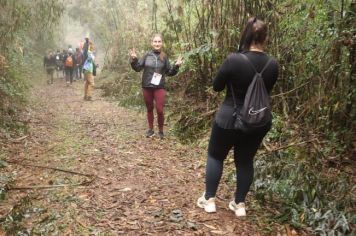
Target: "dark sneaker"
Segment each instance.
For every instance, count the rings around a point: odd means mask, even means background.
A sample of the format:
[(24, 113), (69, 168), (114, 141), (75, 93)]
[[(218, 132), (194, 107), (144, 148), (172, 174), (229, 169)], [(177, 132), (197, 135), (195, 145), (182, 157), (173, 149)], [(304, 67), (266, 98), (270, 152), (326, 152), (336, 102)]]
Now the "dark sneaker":
[(160, 131), (158, 134), (159, 138), (164, 139), (165, 135), (164, 135), (163, 131)]
[(148, 138), (153, 137), (155, 135), (153, 130), (149, 129), (146, 133), (145, 136)]

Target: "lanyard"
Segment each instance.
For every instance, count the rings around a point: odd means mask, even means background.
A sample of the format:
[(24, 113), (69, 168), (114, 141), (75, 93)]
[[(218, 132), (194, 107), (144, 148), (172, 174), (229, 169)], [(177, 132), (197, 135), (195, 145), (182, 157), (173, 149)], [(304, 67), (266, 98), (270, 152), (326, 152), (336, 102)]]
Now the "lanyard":
[(158, 64), (158, 57), (153, 53), (152, 53), (155, 58), (155, 72), (157, 72)]

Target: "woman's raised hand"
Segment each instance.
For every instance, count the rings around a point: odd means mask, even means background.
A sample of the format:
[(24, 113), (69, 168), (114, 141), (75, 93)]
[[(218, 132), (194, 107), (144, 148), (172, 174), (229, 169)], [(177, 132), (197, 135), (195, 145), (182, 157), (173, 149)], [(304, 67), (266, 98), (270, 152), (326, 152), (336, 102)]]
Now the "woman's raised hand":
[(129, 54), (132, 59), (137, 58), (137, 56), (136, 49), (134, 48), (129, 50)]
[(183, 59), (182, 56), (179, 56), (177, 60), (176, 61), (175, 65), (179, 66), (183, 63)]

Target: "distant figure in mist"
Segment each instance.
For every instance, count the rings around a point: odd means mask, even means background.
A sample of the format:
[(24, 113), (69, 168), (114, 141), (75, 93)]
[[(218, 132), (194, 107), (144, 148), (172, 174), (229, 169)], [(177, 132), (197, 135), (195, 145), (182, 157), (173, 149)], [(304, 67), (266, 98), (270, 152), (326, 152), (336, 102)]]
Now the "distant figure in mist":
[(61, 70), (63, 70), (63, 60), (62, 55), (59, 49), (58, 48), (56, 55), (55, 53), (56, 66), (56, 70), (57, 78), (60, 78), (60, 73), (62, 73)]
[(82, 79), (82, 68), (84, 63), (83, 59), (83, 55), (80, 49), (81, 48), (76, 48), (75, 56), (76, 60), (75, 72), (75, 76), (76, 80), (81, 79)]
[(47, 76), (47, 83), (49, 84), (53, 84), (53, 77), (54, 71), (56, 67), (56, 59), (52, 52), (53, 51), (49, 51), (47, 55), (45, 56), (43, 61), (44, 69), (46, 70)]
[(247, 90), (256, 73), (261, 73), (266, 91), (270, 93), (278, 77), (278, 64), (276, 60), (267, 55), (264, 51), (267, 34), (267, 25), (262, 21), (255, 18), (249, 18), (241, 36), (240, 43), (239, 52), (230, 54), (223, 63), (213, 81), (213, 89), (216, 91), (222, 91), (226, 89), (226, 96), (216, 115), (212, 129), (208, 149), (208, 154), (206, 168), (205, 191), (203, 195), (197, 200), (197, 205), (210, 213), (216, 211), (215, 198), (216, 194), (223, 170), (223, 163), (232, 147), (234, 148), (234, 159), (236, 170), (237, 189), (236, 190), (234, 200), (229, 203), (229, 207), (238, 218), (246, 215), (245, 204), (245, 199), (253, 180), (254, 171), (253, 162), (254, 157), (264, 137), (271, 128), (271, 122), (258, 128), (250, 134), (235, 128), (233, 115), (235, 111), (241, 110)]
[(84, 90), (84, 100), (87, 101), (92, 101), (92, 94), (94, 87), (94, 76), (96, 76), (96, 72), (95, 57), (93, 53), (94, 49), (94, 45), (91, 43), (88, 48), (87, 55), (87, 57), (84, 63), (83, 67), (84, 81), (85, 79)]
[(65, 61), (64, 60), (66, 57), (68, 53), (67, 54), (67, 50), (63, 49), (61, 54), (62, 66), (63, 77), (64, 79), (66, 78), (66, 74), (64, 65)]
[(75, 70), (76, 60), (74, 54), (74, 52), (72, 48), (69, 48), (68, 50), (68, 54), (66, 55), (65, 56), (63, 60), (64, 60), (64, 66), (66, 77), (66, 81), (67, 85), (72, 84), (73, 82), (74, 68)]
[(143, 70), (142, 79), (142, 91), (147, 110), (148, 129), (145, 135), (147, 137), (152, 137), (155, 135), (153, 126), (154, 118), (154, 112), (153, 114), (154, 104), (156, 106), (159, 134), (158, 132), (160, 138), (164, 138), (164, 133), (163, 129), (164, 123), (164, 107), (166, 91), (165, 88), (165, 76), (173, 76), (177, 74), (179, 70), (179, 67), (182, 63), (182, 57), (179, 57), (172, 67), (167, 56), (162, 50), (163, 42), (163, 37), (159, 34), (155, 34), (152, 38), (151, 47), (152, 45), (152, 50), (148, 51), (143, 57), (139, 59), (134, 48), (129, 51), (131, 62), (131, 67), (137, 72)]
[(87, 36), (86, 35), (85, 40), (83, 47), (83, 58), (84, 62), (85, 62), (88, 56), (89, 45), (90, 41), (89, 40), (89, 36)]

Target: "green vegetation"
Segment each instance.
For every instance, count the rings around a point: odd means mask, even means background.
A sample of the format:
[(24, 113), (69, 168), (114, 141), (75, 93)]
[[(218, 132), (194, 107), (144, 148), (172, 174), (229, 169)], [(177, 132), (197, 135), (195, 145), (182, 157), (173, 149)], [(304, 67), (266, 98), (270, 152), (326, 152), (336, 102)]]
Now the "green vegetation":
[[(8, 165), (5, 163), (6, 153), (2, 148), (2, 139), (27, 133), (27, 127), (25, 123), (21, 118), (23, 112), (26, 107), (28, 90), (30, 85), (29, 80), (34, 80), (42, 63), (43, 56), (47, 49), (55, 45), (55, 36), (54, 31), (61, 14), (64, 10), (63, 5), (60, 1), (54, 0), (42, 1), (44, 0), (25, 1), (1, 0), (0, 15), (1, 13), (0, 38), (0, 128), (0, 170)], [(29, 209), (31, 205), (30, 197), (26, 196), (15, 206), (7, 216), (0, 218), (0, 223), (10, 235), (27, 235), (25, 230), (22, 226), (21, 222), (30, 214)], [(5, 198), (7, 188), (16, 177), (16, 172), (9, 173), (3, 172), (0, 176), (0, 204)]]
[[(169, 119), (174, 122), (174, 131), (184, 142), (194, 142), (207, 136), (215, 111), (225, 95), (214, 93), (211, 88), (211, 82), (218, 68), (228, 53), (236, 51), (241, 29), (249, 15), (255, 15), (269, 23), (270, 34), (267, 51), (280, 62), (280, 76), (273, 95), (275, 118), (273, 128), (266, 139), (265, 149), (256, 157), (255, 199), (272, 205), (278, 211), (277, 218), (270, 219), (289, 223), (296, 227), (307, 228), (312, 232), (322, 235), (350, 235), (356, 224), (355, 211), (355, 140), (355, 122), (356, 18), (356, 4), (354, 0), (273, 0), (269, 1), (217, 0), (200, 1), (178, 0), (127, 1), (117, 0), (77, 0), (66, 4), (69, 16), (91, 30), (95, 42), (106, 54), (102, 80), (105, 93), (118, 99), (121, 105), (139, 106), (142, 102), (140, 92), (140, 74), (131, 72), (128, 62), (128, 48), (136, 47), (143, 54), (149, 47), (152, 32), (162, 32), (165, 40), (165, 49), (172, 61), (181, 53), (185, 60), (179, 75), (168, 80)], [(3, 0), (2, 17), (9, 19), (1, 29), (0, 41), (2, 46), (0, 53), (0, 100), (0, 128), (5, 129), (15, 126), (22, 126), (15, 120), (25, 100), (27, 87), (23, 76), (36, 53), (54, 45), (52, 30), (64, 8), (58, 0), (28, 2)]]
[[(99, 23), (105, 25), (105, 33), (97, 32), (105, 37), (108, 56), (105, 67), (110, 73), (117, 72), (103, 87), (108, 95), (117, 97), (122, 103), (136, 105), (140, 95), (139, 74), (131, 72), (128, 65), (127, 50), (132, 47), (138, 48), (142, 54), (149, 49), (150, 38), (153, 32), (158, 31), (163, 33), (167, 52), (173, 61), (179, 53), (184, 56), (185, 62), (178, 77), (170, 79), (168, 83), (169, 114), (168, 118), (174, 122), (174, 132), (186, 142), (193, 142), (207, 135), (214, 114), (224, 95), (214, 93), (211, 88), (211, 82), (219, 66), (228, 53), (235, 51), (239, 40), (240, 30), (245, 23), (248, 15), (255, 15), (269, 22), (270, 36), (268, 44), (268, 53), (275, 56), (280, 64), (280, 76), (273, 95), (275, 115), (274, 127), (267, 139), (266, 145), (269, 149), (258, 155), (256, 165), (256, 196), (258, 200), (278, 203), (278, 221), (288, 222), (295, 227), (310, 227), (311, 231), (320, 234), (340, 235), (350, 233), (355, 221), (353, 214), (355, 192), (352, 167), (353, 163), (353, 135), (355, 131), (355, 109), (352, 104), (355, 99), (355, 41), (356, 3), (349, 0), (315, 1), (278, 0), (272, 1), (186, 1), (154, 0), (149, 2), (139, 1), (134, 5), (126, 1), (103, 1), (102, 4), (92, 5), (96, 12), (105, 11), (108, 17)], [(116, 4), (116, 7), (108, 9), (105, 4)], [(103, 27), (92, 26), (103, 31)]]
[(64, 9), (63, 2), (56, 0), (45, 1), (41, 0), (29, 1), (23, 1), (1, 0), (1, 13), (0, 40), (1, 47), (0, 52), (0, 100), (2, 101), (0, 105), (0, 128), (1, 134), (7, 134), (11, 130), (22, 131), (25, 127), (18, 117), (22, 110), (26, 101), (26, 93), (29, 85), (28, 80), (31, 74), (35, 77), (34, 68), (39, 66), (46, 50), (55, 45), (55, 36), (54, 31), (57, 24)]

